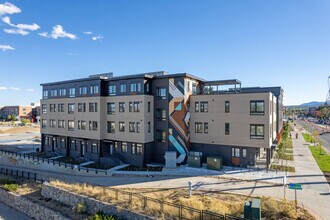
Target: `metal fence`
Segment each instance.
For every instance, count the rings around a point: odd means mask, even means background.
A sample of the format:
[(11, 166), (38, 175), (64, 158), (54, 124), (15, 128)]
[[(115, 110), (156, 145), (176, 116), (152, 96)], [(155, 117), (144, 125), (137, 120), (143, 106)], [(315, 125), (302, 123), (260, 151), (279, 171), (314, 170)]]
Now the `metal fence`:
[(98, 169), (85, 167), (79, 165), (75, 165), (70, 163), (68, 163), (54, 159), (51, 159), (47, 157), (41, 157), (37, 155), (32, 154), (28, 154), (11, 151), (5, 150), (0, 149), (0, 153), (6, 154), (22, 158), (32, 159), (32, 160), (41, 162), (54, 165), (54, 166), (57, 165), (60, 167), (62, 166), (66, 168), (76, 169), (79, 171), (84, 170), (88, 173), (89, 172), (93, 172), (96, 174), (101, 174), (108, 175), (107, 170)]
[[(227, 214), (223, 214), (210, 211), (197, 209), (187, 206), (168, 202), (161, 200), (148, 197), (137, 193), (129, 192), (120, 189), (114, 188), (103, 188), (103, 193), (109, 196), (120, 204), (124, 203), (127, 206), (132, 208), (132, 204), (135, 204), (134, 210), (142, 210), (144, 214), (152, 216), (159, 215), (163, 215), (167, 219), (178, 219), (183, 220), (187, 219), (202, 220), (247, 220), (247, 219)], [(37, 182), (42, 183), (46, 181), (54, 180), (54, 178), (46, 177), (35, 172), (31, 172), (22, 170), (0, 167), (0, 174), (3, 174), (23, 178)]]

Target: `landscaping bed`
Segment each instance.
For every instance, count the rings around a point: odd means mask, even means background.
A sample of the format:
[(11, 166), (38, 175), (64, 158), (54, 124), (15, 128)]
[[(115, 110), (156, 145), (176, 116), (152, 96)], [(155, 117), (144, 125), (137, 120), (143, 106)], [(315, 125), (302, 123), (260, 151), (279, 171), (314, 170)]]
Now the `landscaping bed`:
[(162, 171), (163, 168), (161, 167), (150, 167), (152, 166), (146, 167), (132, 166), (128, 166), (126, 167), (125, 167), (119, 170), (120, 171)]
[(113, 168), (115, 166), (105, 165), (106, 164), (92, 163), (94, 164), (90, 164), (82, 167), (89, 168), (99, 169), (106, 170)]
[(326, 172), (330, 172), (330, 155), (320, 146), (309, 146), (309, 148), (311, 151), (313, 155), (313, 156), (317, 163), (321, 171)]
[(287, 166), (283, 165), (272, 164), (270, 168), (271, 169), (277, 170), (280, 171), (295, 172), (295, 168), (291, 166)]
[(72, 158), (64, 157), (60, 157), (62, 158), (58, 158), (53, 161), (58, 161), (62, 163), (62, 162), (65, 163), (69, 164), (78, 165), (84, 162), (80, 161), (78, 161)]

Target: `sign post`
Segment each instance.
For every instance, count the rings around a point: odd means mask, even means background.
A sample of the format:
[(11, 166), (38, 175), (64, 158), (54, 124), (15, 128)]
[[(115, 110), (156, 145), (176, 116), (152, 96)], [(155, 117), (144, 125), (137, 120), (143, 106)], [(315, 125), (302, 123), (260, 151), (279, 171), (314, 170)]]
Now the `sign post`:
[(294, 189), (295, 191), (295, 203), (296, 213), (297, 211), (297, 190), (302, 190), (302, 188), (301, 184), (297, 184), (291, 183), (289, 185), (289, 189)]

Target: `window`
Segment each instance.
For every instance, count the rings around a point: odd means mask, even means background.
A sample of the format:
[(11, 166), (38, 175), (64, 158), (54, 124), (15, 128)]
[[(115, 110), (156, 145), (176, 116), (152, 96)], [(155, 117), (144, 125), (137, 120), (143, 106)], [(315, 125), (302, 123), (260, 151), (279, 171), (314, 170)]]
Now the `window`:
[(121, 132), (125, 132), (125, 122), (119, 122), (119, 131)]
[(127, 142), (122, 142), (121, 149), (122, 154), (123, 153), (127, 153)]
[(125, 93), (126, 91), (126, 84), (121, 84), (120, 87), (120, 91), (121, 93)]
[(97, 121), (89, 121), (89, 130), (97, 131)]
[(45, 137), (44, 142), (45, 146), (49, 146), (50, 142), (50, 138), (49, 137)]
[(115, 122), (111, 121), (108, 121), (107, 124), (107, 132), (110, 133), (115, 133)]
[(229, 135), (230, 133), (230, 124), (229, 123), (225, 123), (225, 135)]
[(195, 125), (195, 133), (202, 133), (203, 131), (203, 127), (201, 122), (196, 122)]
[(118, 142), (116, 140), (114, 143), (114, 149), (117, 153), (118, 151)]
[(59, 96), (66, 96), (66, 89), (65, 88), (61, 88), (60, 90), (59, 88)]
[(78, 112), (86, 112), (86, 103), (78, 103)]
[(42, 104), (42, 112), (43, 114), (47, 113), (47, 105), (46, 104)]
[(157, 130), (156, 133), (156, 140), (159, 142), (164, 142), (165, 144), (166, 140), (166, 132), (165, 131)]
[(140, 102), (129, 102), (129, 112), (140, 112)]
[(129, 102), (129, 112), (132, 112), (133, 110), (133, 102)]
[(250, 101), (250, 115), (264, 115), (264, 101)]
[(51, 92), (51, 97), (53, 97), (57, 96), (57, 89), (52, 89)]
[(82, 86), (80, 87), (79, 88), (79, 94), (82, 95), (86, 95), (87, 93), (87, 86)]
[(63, 120), (58, 120), (58, 128), (65, 128), (65, 121)]
[(204, 122), (204, 133), (208, 133), (208, 123), (206, 122)]
[(148, 107), (147, 108), (149, 113), (151, 110), (151, 104), (152, 103), (148, 102)]
[(136, 144), (136, 154), (138, 155), (142, 155), (142, 151), (143, 149), (142, 144)]
[(150, 91), (150, 83), (148, 81), (145, 85), (146, 91), (148, 94)]
[(152, 132), (151, 131), (151, 124), (152, 123), (148, 122), (148, 133)]
[(232, 157), (234, 157), (239, 158), (240, 156), (240, 148), (238, 148), (232, 147)]
[(99, 92), (99, 86), (97, 85), (92, 85), (94, 86), (90, 86), (90, 93), (93, 94), (98, 94)]
[(156, 120), (161, 121), (166, 121), (166, 110), (162, 109), (156, 109)]
[(109, 95), (116, 95), (116, 85), (110, 85), (109, 88)]
[(89, 112), (97, 112), (97, 103), (89, 103)]
[(199, 102), (195, 102), (195, 112), (199, 112)]
[(47, 126), (47, 120), (46, 119), (42, 119), (42, 128), (46, 128)]
[(225, 113), (229, 113), (230, 111), (230, 102), (229, 101), (225, 101)]
[(86, 130), (86, 121), (78, 121), (78, 129), (81, 130)]
[(69, 131), (73, 131), (74, 129), (74, 121), (72, 120), (68, 120), (68, 129)]
[(130, 83), (130, 92), (136, 92), (136, 83), (132, 83), (131, 85)]
[(61, 103), (62, 104), (58, 104), (58, 112), (65, 112), (65, 104)]
[(192, 94), (195, 95), (197, 94), (197, 84), (193, 82), (192, 85)]
[(115, 103), (107, 103), (107, 114), (115, 114)]
[(246, 148), (242, 148), (242, 158), (246, 158), (247, 156), (247, 149)]
[(208, 112), (208, 102), (200, 102), (200, 112)]
[(93, 154), (97, 154), (98, 152), (98, 148), (97, 143), (92, 143), (92, 152)]
[(62, 148), (66, 148), (65, 140), (66, 139), (62, 138), (60, 140), (60, 147)]
[(119, 112), (125, 112), (125, 103), (123, 102), (119, 102)]
[(138, 92), (141, 92), (142, 87), (140, 81), (137, 85), (137, 88)]
[(264, 139), (264, 125), (252, 125), (254, 124), (250, 125), (250, 138), (253, 139)]
[(69, 97), (75, 97), (75, 88), (70, 88), (69, 91)]
[(140, 133), (140, 122), (136, 122), (136, 132), (139, 133)]
[(43, 93), (43, 97), (44, 99), (48, 99), (48, 90), (44, 90)]
[(135, 143), (131, 143), (131, 152), (132, 154), (136, 154), (136, 144)]
[(74, 103), (69, 103), (68, 106), (68, 114), (74, 114)]
[(70, 149), (73, 149), (71, 150), (75, 149), (76, 143), (75, 145), (75, 140), (71, 140)]
[(156, 98), (159, 99), (166, 99), (166, 88), (157, 88), (156, 91)]
[(129, 132), (135, 132), (135, 122), (129, 122)]
[(56, 112), (56, 104), (50, 104), (50, 112)]

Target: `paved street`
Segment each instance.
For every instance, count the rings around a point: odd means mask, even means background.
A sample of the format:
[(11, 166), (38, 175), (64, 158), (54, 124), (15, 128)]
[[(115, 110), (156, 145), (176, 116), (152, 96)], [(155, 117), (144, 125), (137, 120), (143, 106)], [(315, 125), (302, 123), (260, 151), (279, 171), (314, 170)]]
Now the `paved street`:
[(33, 219), (29, 217), (24, 214), (21, 213), (12, 208), (9, 207), (0, 202), (0, 220), (31, 220)]

